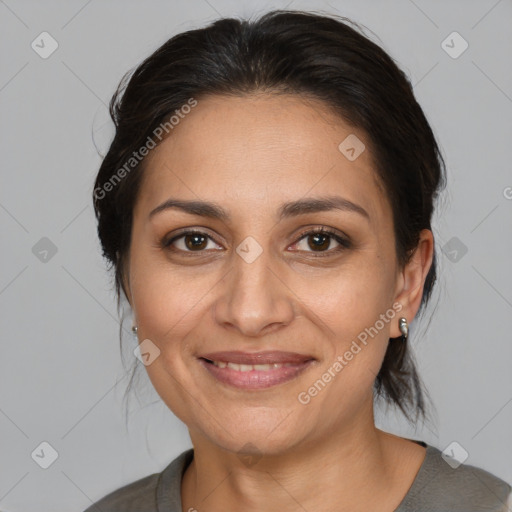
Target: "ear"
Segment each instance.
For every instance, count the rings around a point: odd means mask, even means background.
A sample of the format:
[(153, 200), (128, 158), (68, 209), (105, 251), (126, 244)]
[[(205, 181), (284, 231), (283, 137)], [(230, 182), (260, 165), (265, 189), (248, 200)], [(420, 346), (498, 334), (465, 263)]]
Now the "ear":
[(125, 295), (131, 307), (133, 307), (132, 301), (130, 283), (129, 285), (129, 280), (123, 276), (122, 281), (122, 288)]
[(130, 282), (128, 273), (129, 267), (129, 255), (128, 253), (123, 262), (119, 260), (119, 254), (117, 251), (116, 255), (118, 256), (118, 264), (122, 265), (121, 283), (121, 287), (131, 307), (133, 307), (131, 292)]
[[(397, 318), (405, 317), (409, 325), (414, 318), (420, 306), (426, 277), (430, 269), (433, 260), (434, 248), (434, 241), (432, 231), (428, 229), (423, 229), (420, 233), (419, 242), (410, 260), (399, 273), (397, 277), (397, 283), (395, 297), (395, 302), (401, 303), (402, 307)], [(397, 320), (393, 324), (390, 330), (390, 337), (394, 338), (401, 336)]]

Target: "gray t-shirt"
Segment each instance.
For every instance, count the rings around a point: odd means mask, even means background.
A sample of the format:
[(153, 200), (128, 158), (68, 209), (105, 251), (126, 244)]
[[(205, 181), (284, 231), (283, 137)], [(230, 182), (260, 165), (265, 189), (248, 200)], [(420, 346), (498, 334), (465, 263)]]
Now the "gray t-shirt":
[[(507, 500), (510, 500), (512, 487), (504, 481), (484, 470), (473, 466), (463, 464), (453, 469), (443, 458), (440, 450), (421, 441), (415, 441), (427, 448), (426, 455), (411, 487), (395, 512), (508, 512)], [(183, 473), (193, 459), (193, 449), (189, 449), (181, 454), (168, 465), (162, 472), (153, 474), (129, 484), (107, 495), (83, 512), (182, 512), (181, 495), (181, 482)]]

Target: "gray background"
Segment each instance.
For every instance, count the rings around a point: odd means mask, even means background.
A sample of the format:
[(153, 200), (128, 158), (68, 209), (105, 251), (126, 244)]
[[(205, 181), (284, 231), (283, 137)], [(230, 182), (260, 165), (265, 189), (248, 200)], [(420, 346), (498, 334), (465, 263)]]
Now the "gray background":
[[(436, 421), (413, 429), (394, 414), (378, 415), (379, 426), (405, 436), (421, 439), (443, 449), (456, 440), (469, 454), (466, 464), (477, 465), (512, 483), (512, 271), (512, 171), (512, 4), (509, 0), (451, 1), (422, 0), (301, 2), (216, 0), (168, 1), (0, 1), (0, 76), (1, 162), (0, 222), (3, 246), (0, 273), (1, 346), (0, 371), (0, 509), (4, 511), (82, 511), (95, 500), (126, 483), (158, 471), (190, 445), (186, 429), (160, 401), (142, 368), (139, 399), (131, 402), (128, 431), (124, 426), (122, 397), (127, 384), (127, 371), (121, 364), (118, 339), (119, 324), (111, 280), (101, 257), (91, 202), (93, 180), (101, 160), (95, 148), (105, 153), (113, 130), (105, 108), (121, 76), (174, 33), (201, 26), (220, 16), (246, 16), (273, 8), (317, 9), (350, 17), (377, 33), (379, 42), (410, 76), (418, 99), (434, 129), (446, 158), (449, 184), (434, 221), (440, 259), (438, 306), (410, 328), (419, 368), (437, 409)], [(49, 469), (42, 469), (30, 455), (45, 440), (59, 453)], [(470, 44), (459, 58), (449, 56), (440, 44), (455, 30)], [(53, 54), (44, 60), (30, 46), (46, 30), (60, 45)], [(126, 346), (132, 347), (129, 316), (124, 323)], [(45, 253), (49, 245), (49, 239), (58, 251)]]

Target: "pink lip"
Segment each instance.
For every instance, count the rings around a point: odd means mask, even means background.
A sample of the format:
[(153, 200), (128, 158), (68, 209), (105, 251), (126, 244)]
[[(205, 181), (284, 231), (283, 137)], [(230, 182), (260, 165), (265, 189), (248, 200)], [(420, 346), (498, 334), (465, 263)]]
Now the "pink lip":
[[(207, 369), (210, 374), (218, 380), (233, 387), (244, 389), (265, 389), (286, 382), (296, 377), (314, 362), (314, 358), (296, 353), (274, 351), (251, 353), (234, 351), (230, 352), (219, 352), (202, 355), (199, 360), (203, 367)], [(276, 363), (289, 365), (267, 370), (252, 370), (244, 372), (227, 367), (223, 368), (218, 367), (209, 361), (218, 361), (249, 365), (260, 364), (269, 364)]]

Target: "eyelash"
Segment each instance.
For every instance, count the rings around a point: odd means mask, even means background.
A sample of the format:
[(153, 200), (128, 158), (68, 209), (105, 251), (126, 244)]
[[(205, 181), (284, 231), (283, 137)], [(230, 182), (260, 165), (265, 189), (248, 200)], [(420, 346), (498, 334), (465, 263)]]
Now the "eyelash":
[[(351, 243), (348, 237), (341, 236), (337, 231), (322, 227), (302, 232), (297, 240), (291, 245), (295, 245), (310, 235), (319, 234), (325, 235), (330, 237), (340, 244), (337, 248), (324, 251), (314, 252), (316, 251), (303, 251), (306, 252), (310, 252), (316, 257), (323, 257), (332, 255), (334, 253), (338, 253), (351, 247)], [(173, 249), (171, 246), (174, 242), (188, 235), (193, 235), (195, 234), (204, 236), (217, 243), (213, 238), (203, 231), (193, 229), (189, 229), (180, 233), (168, 240), (165, 237), (161, 242), (162, 248), (177, 252), (187, 253), (191, 255), (198, 253), (205, 252), (205, 250), (193, 251), (184, 251), (180, 249)]]

